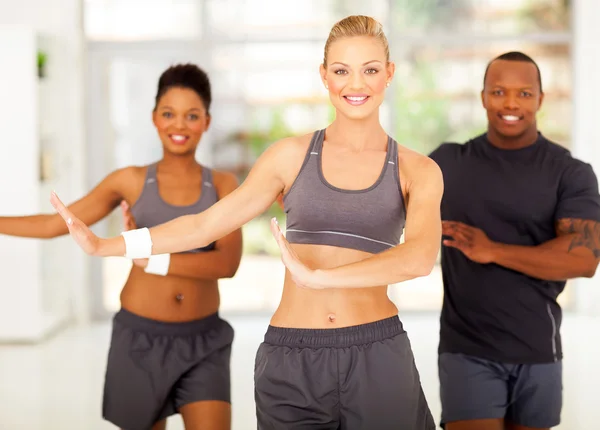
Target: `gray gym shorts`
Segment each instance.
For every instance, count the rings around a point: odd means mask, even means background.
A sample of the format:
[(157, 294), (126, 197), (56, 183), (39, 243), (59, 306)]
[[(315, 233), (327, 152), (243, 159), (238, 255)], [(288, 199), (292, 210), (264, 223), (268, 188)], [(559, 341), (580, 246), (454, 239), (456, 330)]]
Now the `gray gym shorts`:
[(255, 365), (255, 397), (259, 430), (292, 430), (307, 429), (316, 430), (435, 430), (435, 425), (423, 392), (408, 337), (397, 316), (368, 324), (336, 329), (300, 329), (280, 328), (269, 326), (264, 341), (258, 349)]
[(559, 425), (562, 406), (562, 361), (539, 364), (505, 364), (462, 354), (442, 353), (439, 357), (440, 394), (442, 403), (441, 428), (447, 422), (486, 419), (502, 419), (522, 426), (536, 428), (551, 428)]
[(103, 417), (123, 430), (149, 430), (154, 423), (177, 413), (182, 406), (198, 401), (215, 400), (230, 402), (230, 356), (234, 332), (231, 326), (216, 314), (194, 321), (179, 323), (163, 322), (144, 318), (122, 309), (115, 316), (106, 372), (103, 403)]

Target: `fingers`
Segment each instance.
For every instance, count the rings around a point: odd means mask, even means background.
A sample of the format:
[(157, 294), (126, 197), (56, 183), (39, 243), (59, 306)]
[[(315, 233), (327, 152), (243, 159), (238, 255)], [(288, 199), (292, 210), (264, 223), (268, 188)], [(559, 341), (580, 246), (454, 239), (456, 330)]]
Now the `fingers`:
[(463, 252), (470, 248), (472, 246), (467, 242), (466, 242), (458, 240), (445, 240), (441, 243), (445, 246), (457, 249), (463, 251)]
[(472, 237), (463, 233), (464, 232), (456, 231), (446, 231), (441, 234), (445, 236), (452, 238), (453, 240), (467, 243), (472, 241)]
[(73, 224), (74, 217), (70, 210), (65, 206), (54, 191), (51, 191), (50, 201), (52, 205), (63, 219), (69, 226)]
[(122, 202), (121, 200), (120, 206), (123, 217), (128, 217), (129, 207), (127, 203), (124, 199)]
[(121, 202), (120, 207), (122, 212), (124, 229), (129, 230), (133, 230), (137, 228), (137, 226), (132, 214), (131, 213), (131, 209), (128, 203), (124, 200), (122, 201)]
[(459, 222), (449, 221), (442, 221), (442, 235), (446, 236), (450, 236), (456, 239), (464, 241), (472, 241), (474, 237), (474, 228), (465, 224)]
[(281, 247), (281, 239), (284, 238), (280, 227), (276, 218), (272, 217), (270, 225), (271, 231), (274, 237), (280, 245)]

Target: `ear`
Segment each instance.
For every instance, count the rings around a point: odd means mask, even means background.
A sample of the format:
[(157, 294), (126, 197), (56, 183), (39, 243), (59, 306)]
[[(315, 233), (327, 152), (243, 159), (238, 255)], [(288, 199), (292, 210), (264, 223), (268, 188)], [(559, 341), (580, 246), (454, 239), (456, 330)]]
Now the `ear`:
[(209, 129), (212, 119), (211, 115), (209, 114), (206, 115), (205, 126), (205, 131), (207, 131)]
[(483, 88), (480, 94), (482, 105), (485, 109), (486, 107), (485, 92), (485, 88)]
[(389, 62), (387, 65), (386, 69), (387, 75), (387, 82), (391, 82), (393, 78), (395, 73), (396, 67), (394, 62)]
[(155, 108), (152, 112), (152, 121), (155, 127), (157, 127), (157, 122), (156, 124), (157, 118), (157, 112)]
[(322, 64), (320, 64), (319, 69), (319, 74), (320, 74), (323, 85), (327, 88), (328, 87), (327, 78), (326, 80), (327, 72), (326, 67)]
[(538, 112), (541, 108), (545, 97), (545, 93), (541, 92), (539, 96), (538, 109), (537, 108)]

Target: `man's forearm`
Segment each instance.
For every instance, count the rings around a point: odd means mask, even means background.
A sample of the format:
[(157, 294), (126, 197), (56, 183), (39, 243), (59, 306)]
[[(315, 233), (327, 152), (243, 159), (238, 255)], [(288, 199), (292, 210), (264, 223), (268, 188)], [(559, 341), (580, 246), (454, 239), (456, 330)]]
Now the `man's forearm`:
[(560, 281), (580, 277), (589, 277), (594, 275), (596, 264), (593, 255), (585, 248), (568, 249), (573, 240), (571, 236), (563, 236), (538, 246), (525, 246), (502, 244), (495, 244), (493, 255), (493, 262), (499, 265), (522, 273), (532, 277), (550, 281)]

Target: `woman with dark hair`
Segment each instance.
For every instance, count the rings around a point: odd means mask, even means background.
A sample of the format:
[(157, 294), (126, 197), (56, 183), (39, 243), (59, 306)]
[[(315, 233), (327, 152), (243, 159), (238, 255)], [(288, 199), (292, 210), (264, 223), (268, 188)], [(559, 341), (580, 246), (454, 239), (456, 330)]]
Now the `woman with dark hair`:
[[(220, 302), (218, 279), (233, 277), (239, 265), (242, 251), (242, 238), (240, 229), (235, 229), (227, 235), (202, 247), (183, 253), (156, 255), (146, 259), (135, 259), (131, 272), (121, 294), (121, 308), (115, 316), (107, 366), (103, 400), (103, 417), (125, 430), (165, 430), (167, 416), (181, 413), (187, 430), (202, 429), (229, 430), (231, 425), (230, 386), (230, 353), (234, 334), (231, 326), (217, 315)], [(161, 75), (152, 118), (163, 146), (163, 158), (148, 166), (133, 166), (120, 169), (110, 174), (87, 195), (69, 206), (71, 212), (88, 225), (94, 224), (108, 215), (121, 204), (128, 229), (150, 228), (181, 216), (202, 212), (233, 191), (238, 185), (234, 175), (209, 169), (195, 160), (196, 149), (210, 122), (211, 87), (207, 74), (193, 64), (171, 66)], [(58, 214), (15, 217), (0, 217), (0, 234), (37, 238), (52, 238), (70, 233)]]

